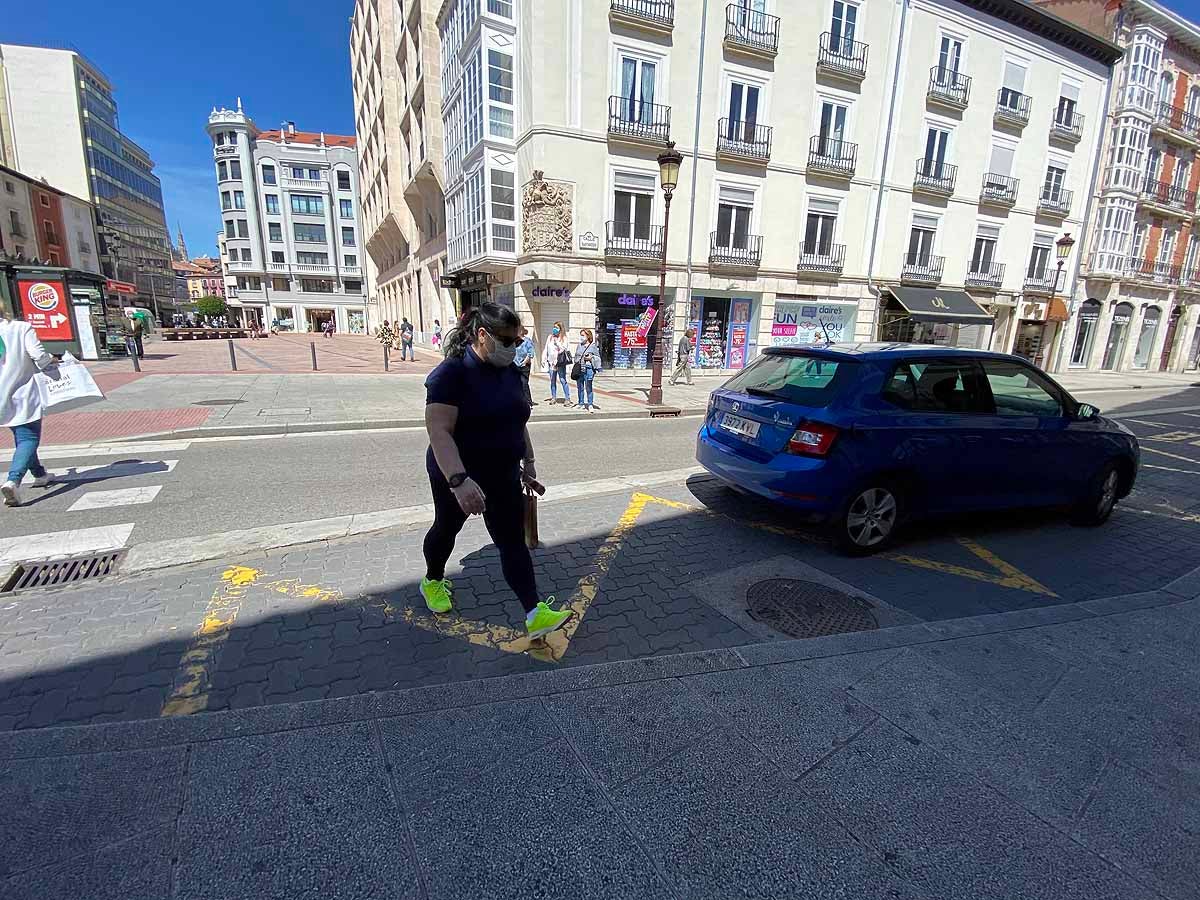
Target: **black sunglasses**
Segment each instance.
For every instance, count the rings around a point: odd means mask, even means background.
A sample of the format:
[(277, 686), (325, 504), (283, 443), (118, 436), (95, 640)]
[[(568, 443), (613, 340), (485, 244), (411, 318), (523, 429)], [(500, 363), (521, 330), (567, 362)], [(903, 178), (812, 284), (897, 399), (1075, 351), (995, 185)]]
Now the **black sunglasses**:
[(508, 337), (502, 337), (497, 335), (493, 332), (485, 328), (484, 330), (492, 339), (505, 348), (510, 348), (521, 342), (522, 338), (520, 336)]

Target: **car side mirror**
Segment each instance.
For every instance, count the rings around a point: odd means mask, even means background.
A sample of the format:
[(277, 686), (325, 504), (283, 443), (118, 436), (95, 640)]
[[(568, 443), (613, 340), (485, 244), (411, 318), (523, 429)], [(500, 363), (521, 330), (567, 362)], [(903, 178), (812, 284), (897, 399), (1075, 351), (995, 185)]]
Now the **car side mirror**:
[(1076, 418), (1082, 420), (1089, 420), (1097, 418), (1100, 414), (1100, 410), (1096, 407), (1086, 403), (1079, 405), (1077, 409)]

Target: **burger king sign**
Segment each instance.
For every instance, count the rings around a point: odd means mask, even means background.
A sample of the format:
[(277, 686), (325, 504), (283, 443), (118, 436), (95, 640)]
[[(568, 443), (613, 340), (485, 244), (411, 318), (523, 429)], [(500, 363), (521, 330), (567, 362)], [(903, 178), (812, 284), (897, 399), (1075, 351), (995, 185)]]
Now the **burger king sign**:
[(70, 341), (74, 339), (71, 313), (64, 282), (57, 280), (30, 280), (18, 279), (18, 286), (23, 318), (30, 324), (42, 341)]

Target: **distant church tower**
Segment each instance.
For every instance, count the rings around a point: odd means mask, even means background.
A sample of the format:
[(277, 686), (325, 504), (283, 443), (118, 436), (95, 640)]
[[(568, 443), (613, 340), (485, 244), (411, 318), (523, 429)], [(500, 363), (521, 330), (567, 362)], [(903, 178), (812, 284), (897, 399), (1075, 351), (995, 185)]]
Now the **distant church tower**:
[(181, 226), (177, 221), (177, 261), (186, 262), (190, 261), (190, 257), (188, 253)]

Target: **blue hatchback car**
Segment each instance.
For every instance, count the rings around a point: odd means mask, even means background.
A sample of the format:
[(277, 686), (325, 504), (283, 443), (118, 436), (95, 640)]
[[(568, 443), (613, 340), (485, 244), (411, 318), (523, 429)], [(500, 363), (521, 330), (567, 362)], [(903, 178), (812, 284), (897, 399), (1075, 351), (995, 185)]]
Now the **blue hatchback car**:
[(728, 485), (796, 509), (807, 521), (827, 523), (836, 545), (846, 553), (863, 554), (886, 548), (903, 522), (922, 517), (1023, 507), (1064, 506), (1078, 524), (1099, 525), (1108, 519), (1117, 500), (1130, 493), (1138, 471), (1140, 453), (1137, 439), (1128, 429), (1073, 398), (1042, 371), (1016, 356), (935, 346), (896, 344), (834, 344), (767, 350), (712, 395), (697, 443), (697, 461)]

